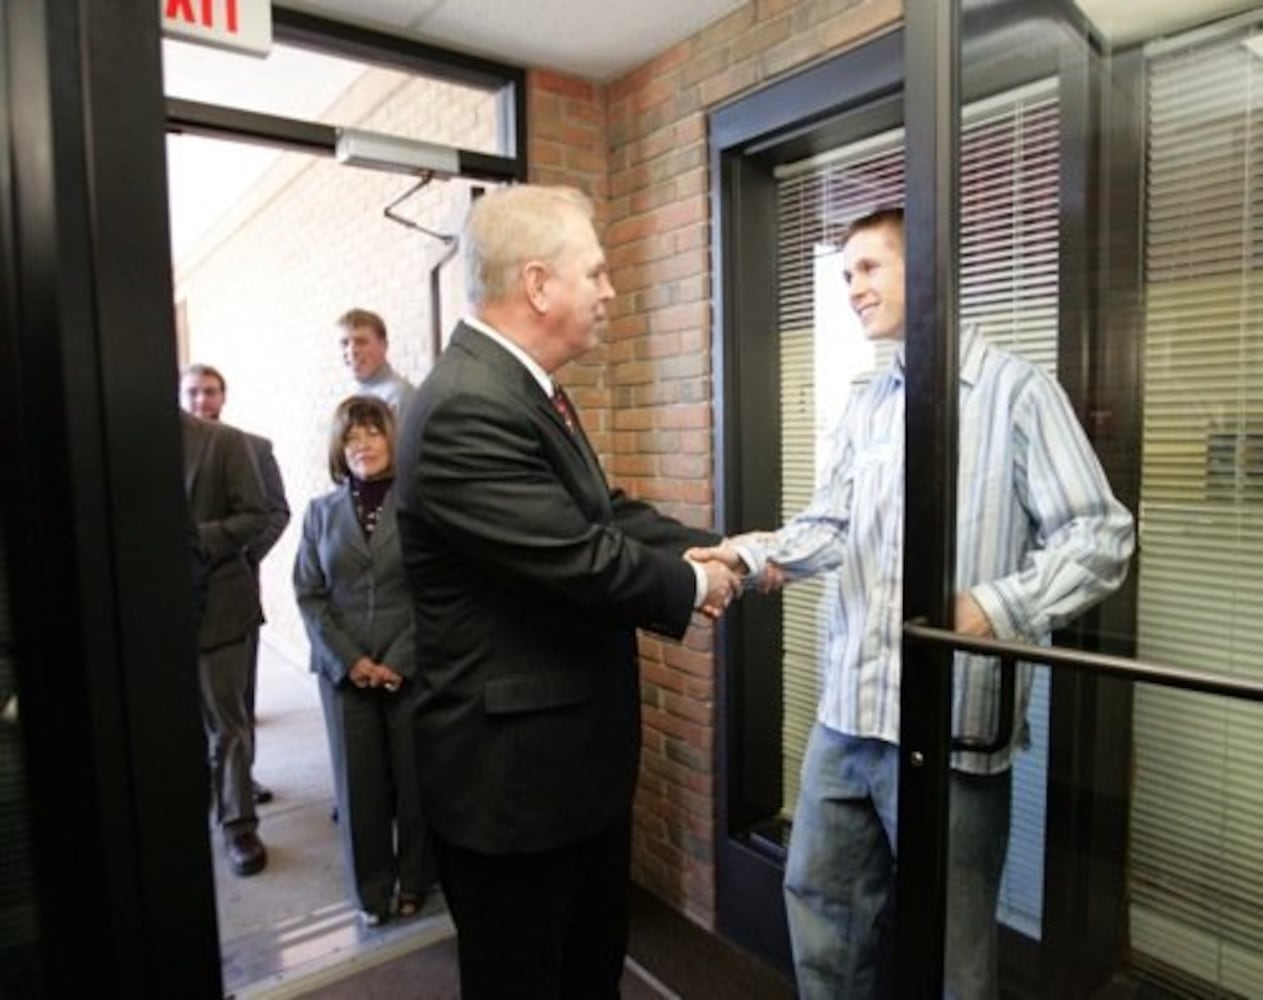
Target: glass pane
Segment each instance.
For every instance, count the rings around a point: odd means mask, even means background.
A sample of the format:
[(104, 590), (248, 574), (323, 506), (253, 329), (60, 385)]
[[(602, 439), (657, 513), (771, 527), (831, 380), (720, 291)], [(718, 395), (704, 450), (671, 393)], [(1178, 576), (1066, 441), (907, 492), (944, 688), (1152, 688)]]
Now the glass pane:
[(502, 118), (505, 104), (495, 92), (277, 43), (265, 59), (167, 39), (163, 39), (164, 92), (170, 97), (335, 126), (354, 127), (498, 155), (513, 155), (513, 150), (505, 148), (504, 137), (512, 133)]
[[(1263, 393), (1263, 177), (1258, 168), (1263, 149), (1263, 9), (1184, 30), (1143, 46), (1146, 183), (1142, 246), (1144, 307), (1143, 430), (1140, 519), (1145, 545), (1138, 564), (1136, 645), (1141, 658), (1259, 680), (1259, 557), (1263, 552), (1258, 444)], [(1240, 836), (1263, 806), (1263, 791), (1254, 768), (1260, 753), (1257, 706), (1207, 700), (1175, 692), (1138, 691), (1134, 709), (1134, 773), (1130, 824), (1127, 916), (1137, 978), (1210, 984), (1233, 995), (1263, 996), (1263, 907), (1256, 887), (1263, 878), (1263, 853), (1256, 836)]]
[[(1263, 7), (1238, 3), (1163, 8), (1081, 1), (1079, 17), (981, 17), (981, 4), (965, 3), (961, 73), (965, 109), (1042, 93), (1049, 103), (1021, 111), (1019, 126), (989, 134), (976, 167), (968, 138), (962, 137), (960, 205), (961, 388), (956, 550), (959, 629), (1024, 643), (1045, 643), (1256, 679), (1263, 531), (1258, 509), (1263, 435), (1263, 214), (1263, 56), (1258, 39)], [(946, 985), (950, 995), (1106, 996), (1112, 990), (1263, 997), (1263, 851), (1251, 834), (1263, 805), (1254, 765), (1263, 751), (1256, 706), (1058, 668), (1015, 666), (1012, 696), (995, 661), (961, 655), (955, 665)], [(1011, 716), (1013, 737), (974, 753), (960, 741), (1005, 733)]]

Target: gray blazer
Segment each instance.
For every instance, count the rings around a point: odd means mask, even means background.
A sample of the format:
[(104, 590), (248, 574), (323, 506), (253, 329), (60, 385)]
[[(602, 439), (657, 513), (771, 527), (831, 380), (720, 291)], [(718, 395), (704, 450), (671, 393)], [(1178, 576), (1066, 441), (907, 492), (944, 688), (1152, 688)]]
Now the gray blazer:
[(258, 589), (245, 552), (266, 531), (268, 518), (262, 483), (245, 435), (233, 427), (202, 421), (181, 411), (184, 459), (184, 480), (191, 516), (196, 526), (201, 554), (209, 569), (206, 584), (206, 604), (199, 627), (199, 649), (206, 650), (244, 638), (262, 619)]
[(294, 584), (297, 601), (311, 644), (311, 669), (336, 685), (344, 682), (351, 667), (363, 655), (388, 666), (407, 679), (415, 675), (415, 631), (411, 601), (402, 564), (393, 487), (388, 491), (375, 532), (367, 540), (355, 515), (349, 486), (345, 485), (311, 501), (307, 509), (294, 567)]

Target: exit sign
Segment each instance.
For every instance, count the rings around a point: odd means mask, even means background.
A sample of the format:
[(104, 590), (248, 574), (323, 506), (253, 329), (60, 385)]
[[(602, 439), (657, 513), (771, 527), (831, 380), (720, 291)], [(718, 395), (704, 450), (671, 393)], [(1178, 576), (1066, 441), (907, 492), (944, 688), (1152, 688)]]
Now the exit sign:
[(163, 34), (170, 37), (258, 55), (268, 55), (272, 33), (271, 0), (159, 0)]

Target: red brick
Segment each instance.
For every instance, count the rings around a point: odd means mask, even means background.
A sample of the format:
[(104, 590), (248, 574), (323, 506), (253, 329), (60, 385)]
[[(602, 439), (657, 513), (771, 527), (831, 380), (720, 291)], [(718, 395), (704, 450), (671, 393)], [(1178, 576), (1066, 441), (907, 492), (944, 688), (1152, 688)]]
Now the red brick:
[(574, 99), (592, 101), (596, 90), (590, 82), (544, 70), (532, 70), (528, 75), (528, 89), (544, 91)]
[(712, 657), (708, 654), (679, 645), (664, 646), (663, 655), (664, 662), (670, 667), (694, 676), (708, 678), (712, 676), (714, 671), (714, 663)]
[(701, 479), (708, 477), (712, 470), (711, 459), (707, 456), (678, 454), (661, 456), (658, 460), (659, 466), (658, 471), (660, 475), (670, 478), (690, 479), (694, 478)]

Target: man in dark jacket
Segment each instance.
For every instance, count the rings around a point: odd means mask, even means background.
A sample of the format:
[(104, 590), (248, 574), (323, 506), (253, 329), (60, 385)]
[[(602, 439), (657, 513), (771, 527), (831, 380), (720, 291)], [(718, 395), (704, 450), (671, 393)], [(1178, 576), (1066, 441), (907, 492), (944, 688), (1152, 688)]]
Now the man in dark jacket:
[(244, 877), (261, 871), (266, 864), (266, 851), (257, 834), (257, 821), (249, 771), (253, 752), (253, 731), (245, 702), (249, 671), (249, 635), (261, 620), (258, 590), (248, 559), (248, 550), (267, 529), (267, 516), (262, 483), (245, 436), (238, 430), (181, 413), (184, 447), (184, 474), (186, 491), (203, 558), (209, 567), (206, 582), (206, 603), (199, 625), (199, 682), (203, 719), (207, 733), (216, 818), (223, 832), (228, 861), (235, 873)]
[[(290, 512), (280, 471), (274, 455), (271, 440), (242, 430), (250, 446), (263, 485), (268, 518), (266, 529), (250, 547), (247, 554), (258, 587), (260, 563), (279, 539), (290, 519)], [(226, 399), (226, 380), (218, 368), (205, 364), (190, 364), (181, 372), (180, 403), (185, 411), (204, 420), (219, 422)], [(260, 629), (256, 625), (249, 637), (249, 676), (246, 694), (246, 704), (252, 730), (256, 720), (256, 696)], [(272, 791), (252, 778), (252, 793), (257, 804), (268, 803), (273, 797)]]
[(564, 392), (551, 381), (553, 372), (597, 345), (613, 293), (587, 199), (575, 190), (521, 185), (488, 194), (475, 203), (463, 240), (477, 317), (463, 321), (405, 415), (397, 466), (400, 529), (417, 626), (418, 668), (417, 753), (423, 805), (430, 823), (445, 896), (457, 927), (462, 994), (467, 999), (508, 997), (617, 997), (626, 943), (632, 802), (638, 770), (640, 728), (636, 628), (646, 627), (679, 639), (697, 608), (717, 615), (734, 595), (739, 581), (725, 566), (691, 564), (682, 553), (714, 535), (688, 527), (611, 488)]

